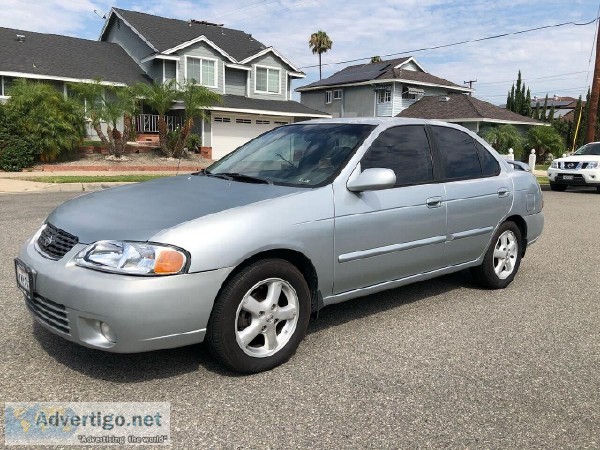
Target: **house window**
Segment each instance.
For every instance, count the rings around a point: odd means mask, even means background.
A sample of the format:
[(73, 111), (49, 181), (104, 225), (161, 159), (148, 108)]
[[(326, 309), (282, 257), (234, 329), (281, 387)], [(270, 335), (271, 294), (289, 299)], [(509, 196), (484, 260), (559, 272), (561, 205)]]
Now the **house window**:
[(270, 121), (266, 120), (256, 120), (256, 124), (270, 124)]
[(217, 86), (217, 77), (216, 60), (210, 59), (191, 57), (186, 57), (187, 71), (186, 75), (187, 81), (194, 82), (204, 86), (216, 88)]
[(326, 91), (325, 94), (325, 103), (328, 104), (332, 103), (332, 91)]
[(236, 121), (236, 123), (251, 124), (251, 119), (245, 119), (237, 118)]
[(214, 120), (214, 122), (229, 123), (231, 122), (231, 120), (230, 118), (222, 117), (215, 117)]
[(10, 91), (11, 89), (15, 79), (11, 77), (3, 76), (2, 79), (3, 83), (2, 92), (1, 91), (2, 96), (10, 96)]
[(275, 68), (262, 67), (256, 66), (256, 70), (255, 91), (257, 92), (279, 94), (280, 92), (280, 70)]
[(387, 103), (391, 102), (391, 90), (389, 89), (384, 89), (382, 90), (378, 90), (377, 93), (377, 102), (380, 103)]
[(334, 90), (333, 93), (333, 99), (336, 100), (341, 100), (342, 98), (342, 90), (340, 89), (338, 90)]
[(285, 121), (274, 121), (273, 123), (277, 125), (286, 125), (289, 123)]
[(174, 61), (163, 61), (163, 71), (164, 69), (163, 76), (164, 82), (166, 82), (170, 80), (176, 80), (176, 71), (177, 73), (176, 64), (178, 64)]
[(422, 89), (412, 87), (408, 86), (403, 86), (402, 91), (402, 98), (404, 99), (417, 100), (423, 96), (424, 94), (424, 90)]

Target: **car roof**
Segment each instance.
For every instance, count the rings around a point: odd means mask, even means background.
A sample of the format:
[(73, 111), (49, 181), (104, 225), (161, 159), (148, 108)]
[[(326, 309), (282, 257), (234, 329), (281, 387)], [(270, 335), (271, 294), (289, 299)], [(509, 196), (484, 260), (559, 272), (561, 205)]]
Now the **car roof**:
[(427, 124), (432, 125), (443, 126), (465, 130), (465, 128), (459, 125), (438, 120), (434, 120), (411, 118), (387, 117), (359, 117), (355, 118), (343, 118), (317, 119), (299, 122), (303, 124), (319, 124), (324, 123), (329, 124), (333, 123), (362, 124), (374, 125), (377, 126), (382, 125), (388, 127), (398, 125), (423, 125)]

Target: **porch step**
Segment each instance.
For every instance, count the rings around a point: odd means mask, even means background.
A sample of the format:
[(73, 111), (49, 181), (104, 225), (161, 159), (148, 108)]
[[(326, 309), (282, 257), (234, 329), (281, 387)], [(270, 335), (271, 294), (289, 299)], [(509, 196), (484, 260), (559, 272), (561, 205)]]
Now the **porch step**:
[(137, 135), (136, 140), (137, 142), (142, 143), (158, 144), (159, 140), (159, 138), (158, 134), (151, 133), (141, 133)]

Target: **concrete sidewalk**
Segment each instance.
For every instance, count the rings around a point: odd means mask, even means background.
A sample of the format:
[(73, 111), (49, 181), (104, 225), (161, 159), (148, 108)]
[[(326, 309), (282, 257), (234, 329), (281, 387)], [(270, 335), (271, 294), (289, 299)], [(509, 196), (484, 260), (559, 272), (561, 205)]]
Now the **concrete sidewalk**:
[(12, 179), (0, 178), (0, 193), (32, 193), (36, 192), (40, 193), (47, 192), (84, 192), (100, 190), (132, 183), (118, 182), (77, 183), (48, 183), (22, 180), (14, 178)]

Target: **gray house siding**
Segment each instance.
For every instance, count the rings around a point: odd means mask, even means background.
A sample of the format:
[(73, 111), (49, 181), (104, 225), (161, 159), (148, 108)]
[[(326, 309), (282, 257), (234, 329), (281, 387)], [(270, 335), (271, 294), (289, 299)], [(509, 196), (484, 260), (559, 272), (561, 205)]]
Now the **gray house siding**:
[(123, 22), (119, 18), (115, 16), (111, 21), (108, 27), (108, 32), (105, 40), (111, 42), (119, 44), (140, 67), (154, 80), (162, 81), (162, 61), (149, 61), (145, 63), (141, 63), (142, 59), (154, 53), (154, 50), (149, 46)]
[[(342, 100), (333, 100), (333, 89), (328, 89), (313, 91), (301, 92), (301, 103), (310, 108), (330, 114), (335, 118), (344, 117), (350, 118), (355, 117), (374, 117), (375, 93), (372, 86), (355, 86), (342, 88)], [(326, 95), (327, 90), (332, 90), (332, 100), (330, 104), (325, 103)]]
[(225, 66), (221, 54), (203, 42), (200, 42), (189, 47), (187, 47), (177, 52), (177, 56), (181, 56), (178, 62), (179, 78), (179, 83), (185, 84), (187, 78), (186, 67), (186, 57), (207, 58), (216, 60), (215, 68), (216, 72), (217, 86), (216, 88), (209, 86), (210, 89), (220, 94), (224, 94), (223, 90), (224, 84), (223, 82)]
[[(250, 74), (250, 90), (249, 88), (250, 96), (248, 97), (271, 100), (287, 100), (289, 86), (289, 82), (287, 70), (287, 66), (281, 59), (269, 53), (249, 62), (248, 64), (252, 66), (252, 70)], [(267, 94), (255, 92), (255, 81), (256, 65), (279, 69), (280, 69), (280, 94)]]
[(228, 68), (226, 66), (225, 73), (225, 81), (226, 85), (225, 90), (226, 94), (237, 95), (242, 96), (246, 96), (247, 91), (246, 90), (248, 71)]

